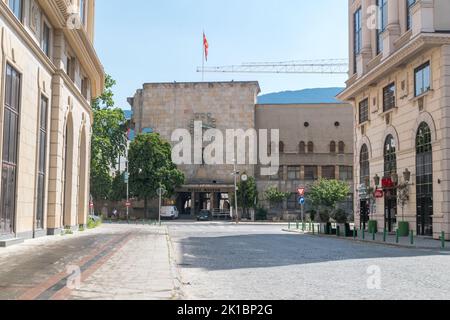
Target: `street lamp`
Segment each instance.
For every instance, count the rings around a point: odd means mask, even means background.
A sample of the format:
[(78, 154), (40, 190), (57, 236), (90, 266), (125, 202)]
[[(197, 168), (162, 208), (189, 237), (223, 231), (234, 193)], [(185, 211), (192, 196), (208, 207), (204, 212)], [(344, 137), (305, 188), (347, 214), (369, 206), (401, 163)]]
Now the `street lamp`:
[(236, 224), (240, 223), (239, 222), (238, 206), (237, 193), (238, 189), (237, 182), (237, 176), (239, 173), (237, 170), (237, 160), (235, 159), (233, 159), (234, 169), (233, 173), (234, 179), (235, 197), (235, 201), (236, 219)]
[(246, 184), (248, 180), (248, 175), (245, 173), (241, 175), (241, 181), (242, 181), (244, 185), (242, 186), (243, 188), (243, 212), (245, 215), (246, 220), (248, 218), (247, 214), (246, 199)]
[(378, 175), (377, 173), (374, 178), (375, 187), (378, 188), (380, 184), (380, 180), (381, 180), (379, 176)]

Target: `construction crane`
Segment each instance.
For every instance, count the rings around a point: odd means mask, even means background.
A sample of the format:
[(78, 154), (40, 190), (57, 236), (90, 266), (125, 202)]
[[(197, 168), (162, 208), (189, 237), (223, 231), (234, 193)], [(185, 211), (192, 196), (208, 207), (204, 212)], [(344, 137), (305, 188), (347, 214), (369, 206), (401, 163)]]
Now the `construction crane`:
[(303, 60), (280, 62), (256, 62), (244, 63), (241, 65), (221, 66), (207, 67), (198, 67), (196, 72), (207, 73), (243, 73), (288, 74), (348, 74), (348, 59), (329, 59), (327, 60)]

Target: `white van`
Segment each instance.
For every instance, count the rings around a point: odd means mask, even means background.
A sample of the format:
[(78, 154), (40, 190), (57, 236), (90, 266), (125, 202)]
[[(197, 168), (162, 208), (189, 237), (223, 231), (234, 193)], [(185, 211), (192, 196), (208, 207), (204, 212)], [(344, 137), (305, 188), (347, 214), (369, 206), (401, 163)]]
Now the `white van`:
[(179, 217), (179, 212), (176, 206), (165, 206), (161, 207), (161, 218), (170, 219), (178, 219)]

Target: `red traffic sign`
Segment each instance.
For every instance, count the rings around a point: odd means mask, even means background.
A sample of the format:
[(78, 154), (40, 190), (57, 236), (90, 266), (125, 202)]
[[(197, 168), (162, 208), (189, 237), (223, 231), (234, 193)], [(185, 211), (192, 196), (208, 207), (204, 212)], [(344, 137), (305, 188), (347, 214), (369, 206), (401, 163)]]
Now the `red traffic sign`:
[(378, 188), (375, 192), (375, 198), (383, 198), (384, 194), (383, 190), (379, 189)]
[(305, 193), (305, 188), (298, 188), (297, 192), (298, 191), (299, 196), (304, 197)]

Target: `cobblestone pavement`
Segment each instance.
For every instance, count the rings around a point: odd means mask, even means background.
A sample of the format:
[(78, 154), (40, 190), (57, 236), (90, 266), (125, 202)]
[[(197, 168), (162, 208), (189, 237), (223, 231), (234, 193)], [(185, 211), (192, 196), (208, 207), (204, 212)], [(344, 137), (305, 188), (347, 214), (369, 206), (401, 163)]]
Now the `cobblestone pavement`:
[(50, 300), (77, 299), (105, 299), (110, 300), (145, 299), (173, 299), (179, 297), (176, 270), (171, 262), (170, 245), (166, 227), (161, 227), (126, 225), (104, 225), (97, 229), (64, 236), (47, 237), (28, 241), (24, 244), (0, 250), (0, 299)]
[(177, 254), (177, 260), (184, 286), (185, 297), (189, 299), (235, 299), (239, 300), (256, 299), (264, 300), (271, 299), (374, 299), (378, 300), (417, 299), (450, 299), (450, 256), (448, 252), (392, 247), (381, 245), (287, 233), (281, 231), (282, 227), (275, 225), (236, 225), (224, 223), (198, 223), (174, 222), (169, 225), (169, 232)]

